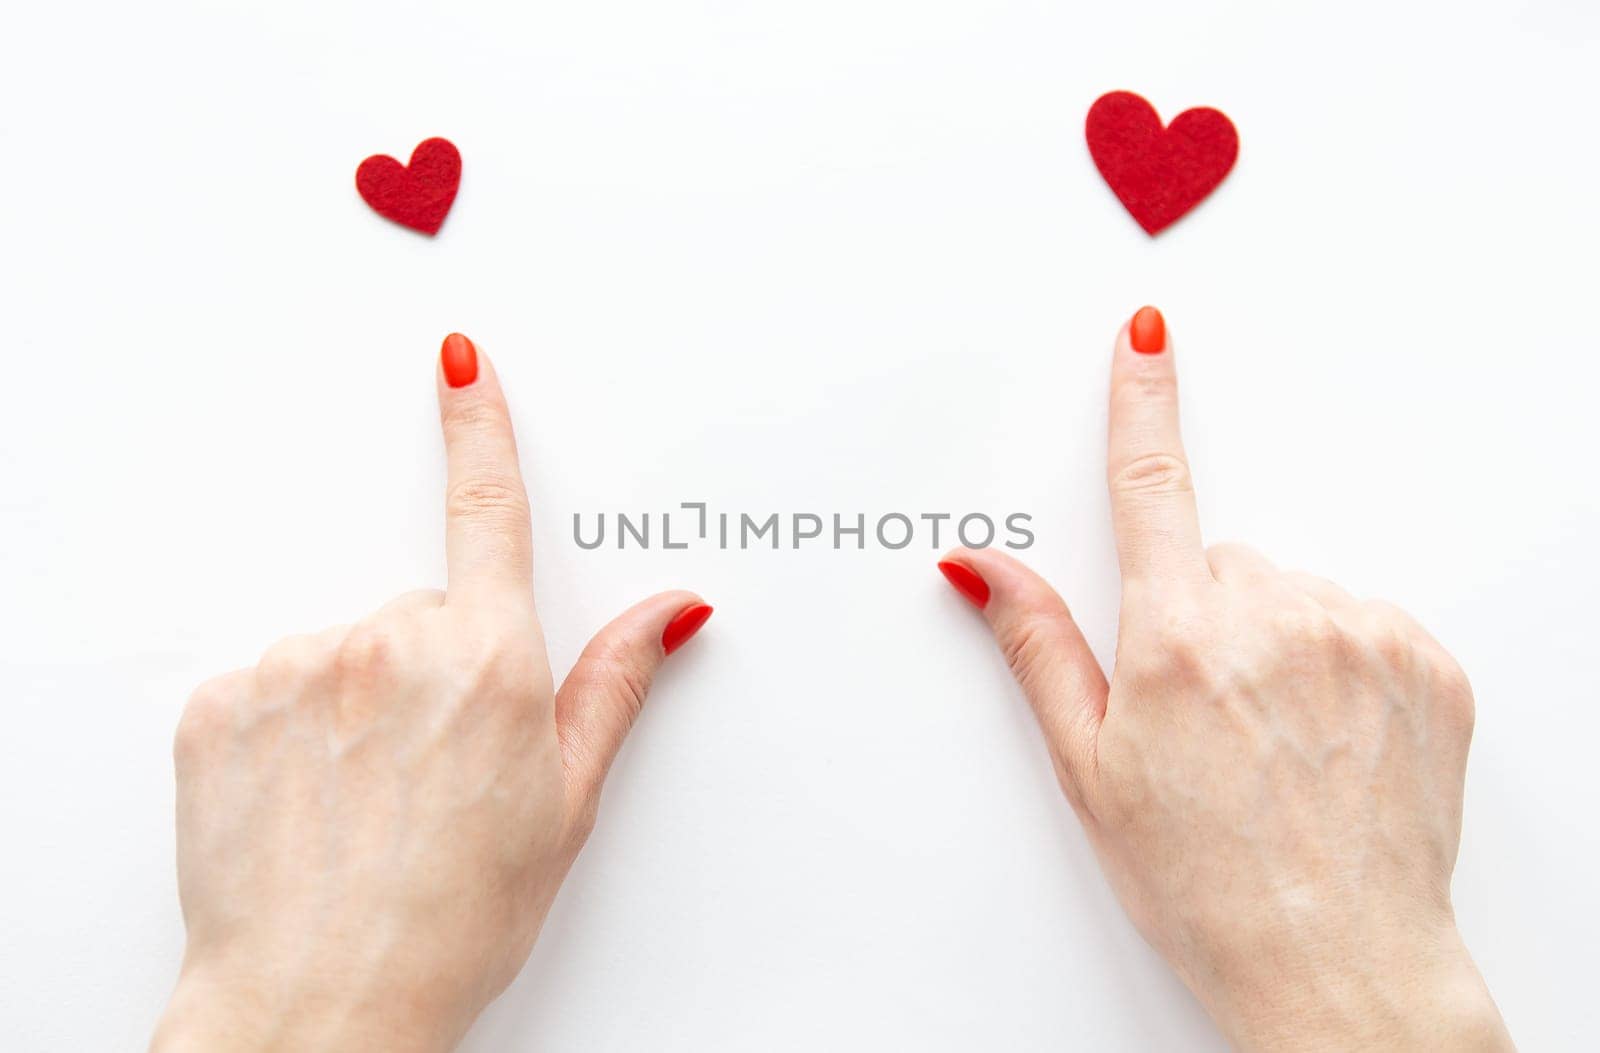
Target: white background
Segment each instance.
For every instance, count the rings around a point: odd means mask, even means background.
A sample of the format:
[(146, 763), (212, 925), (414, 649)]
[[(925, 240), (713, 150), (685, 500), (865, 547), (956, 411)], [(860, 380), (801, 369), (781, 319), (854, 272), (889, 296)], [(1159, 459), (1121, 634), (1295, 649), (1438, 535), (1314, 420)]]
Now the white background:
[[(933, 551), (580, 552), (570, 539), (573, 512), (658, 511), (695, 499), (732, 512), (1031, 512), (1039, 538), (1029, 560), (1063, 589), (1102, 658), (1114, 647), (1117, 585), (1102, 477), (1108, 346), (1124, 317), (1145, 301), (1164, 308), (1179, 350), (1189, 442), (1210, 540), (1237, 539), (1415, 611), (1464, 661), (1480, 700), (1455, 901), (1466, 936), (1524, 1049), (1592, 1049), (1600, 846), (1595, 830), (1600, 412), (1594, 318), (1600, 11), (1588, 0), (1511, 3), (1048, 3), (1043, 0), (737, 0), (217, 5), (160, 2), (11, 5), (0, 30), (0, 668), (4, 1046), (25, 1050), (138, 1049), (168, 992), (182, 944), (172, 864), (170, 733), (190, 687), (286, 634), (354, 618), (400, 590), (442, 582), (441, 463), (432, 377), (439, 338), (460, 328), (494, 356), (511, 396), (536, 510), (538, 594), (558, 674), (613, 612), (666, 586), (701, 590), (718, 614), (665, 672), (610, 781), (598, 831), (569, 879), (524, 977), (480, 1020), (468, 1050), (1217, 1050), (1222, 1044), (1190, 998), (1122, 919), (1052, 778), (1029, 716), (981, 622), (936, 574)], [(1223, 108), (1242, 132), (1240, 164), (1220, 192), (1160, 239), (1148, 239), (1112, 198), (1087, 158), (1081, 122), (1098, 94), (1140, 90), (1169, 118), (1192, 104)], [(453, 138), (466, 162), (455, 210), (432, 241), (378, 219), (352, 189), (357, 162), (432, 135)]]

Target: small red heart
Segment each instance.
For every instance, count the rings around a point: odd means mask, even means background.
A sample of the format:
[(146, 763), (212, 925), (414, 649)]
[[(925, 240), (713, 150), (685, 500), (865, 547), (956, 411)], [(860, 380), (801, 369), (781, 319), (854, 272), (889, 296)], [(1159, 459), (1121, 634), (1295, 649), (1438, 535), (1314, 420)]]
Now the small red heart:
[(1141, 96), (1119, 90), (1100, 97), (1089, 110), (1085, 132), (1091, 156), (1110, 188), (1146, 232), (1153, 236), (1175, 222), (1213, 191), (1234, 166), (1239, 150), (1238, 134), (1230, 119), (1218, 110), (1200, 107), (1183, 112), (1164, 128), (1154, 107)]
[(458, 189), (462, 167), (461, 155), (453, 144), (444, 138), (431, 138), (417, 144), (407, 166), (387, 155), (375, 155), (363, 161), (356, 172), (356, 187), (363, 198), (379, 215), (431, 236), (438, 231), (451, 207)]

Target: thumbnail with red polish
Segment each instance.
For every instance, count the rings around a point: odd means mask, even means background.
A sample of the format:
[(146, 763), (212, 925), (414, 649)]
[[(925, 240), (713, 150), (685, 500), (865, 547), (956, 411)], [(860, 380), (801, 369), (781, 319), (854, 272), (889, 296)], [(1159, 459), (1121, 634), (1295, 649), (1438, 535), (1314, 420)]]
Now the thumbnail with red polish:
[(460, 388), (470, 385), (476, 380), (478, 372), (477, 353), (472, 341), (460, 333), (452, 333), (445, 338), (441, 350), (441, 365), (447, 384), (452, 388)]
[(1166, 336), (1164, 318), (1157, 308), (1150, 306), (1142, 307), (1134, 316), (1130, 324), (1130, 342), (1133, 349), (1139, 353), (1154, 354), (1162, 352), (1166, 346)]
[(666, 626), (662, 634), (661, 641), (664, 652), (670, 655), (690, 639), (705, 623), (714, 611), (712, 606), (702, 603), (690, 606), (675, 616)]
[(986, 582), (974, 571), (965, 565), (951, 561), (941, 561), (937, 566), (952, 586), (968, 600), (980, 609), (985, 608), (990, 598), (990, 589)]

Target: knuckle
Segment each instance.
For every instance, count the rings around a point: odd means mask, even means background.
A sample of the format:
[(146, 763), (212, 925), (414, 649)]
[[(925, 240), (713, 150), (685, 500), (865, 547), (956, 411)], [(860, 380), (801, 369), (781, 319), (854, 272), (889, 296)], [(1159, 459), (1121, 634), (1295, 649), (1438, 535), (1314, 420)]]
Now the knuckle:
[(1316, 654), (1332, 652), (1345, 652), (1351, 648), (1352, 640), (1330, 613), (1319, 604), (1312, 602), (1285, 606), (1272, 615), (1271, 622), (1275, 639), (1293, 654)]
[(1469, 738), (1475, 726), (1476, 710), (1475, 696), (1468, 677), (1458, 663), (1448, 655), (1441, 652), (1433, 661), (1433, 671), (1440, 708), (1452, 723), (1463, 730)]
[(232, 715), (236, 700), (235, 679), (231, 676), (221, 676), (205, 682), (194, 690), (184, 707), (174, 734), (174, 755), (181, 761), (204, 753), (225, 736), (232, 722)]
[(1212, 649), (1210, 644), (1191, 634), (1173, 634), (1162, 641), (1160, 654), (1157, 663), (1151, 671), (1159, 681), (1171, 683), (1181, 683), (1197, 689), (1214, 683), (1220, 671), (1212, 668)]
[(276, 690), (298, 683), (305, 674), (308, 665), (306, 641), (302, 638), (290, 637), (271, 646), (262, 655), (257, 664), (257, 677), (271, 690)]
[(504, 427), (505, 415), (501, 408), (481, 398), (468, 398), (457, 401), (446, 410), (443, 419), (444, 429), (454, 435), (468, 434)]
[(585, 675), (590, 685), (608, 695), (620, 705), (629, 726), (636, 720), (646, 701), (653, 677), (643, 661), (633, 652), (618, 644), (608, 644), (596, 650), (589, 658)]
[(1393, 668), (1407, 668), (1414, 660), (1416, 649), (1415, 642), (1410, 632), (1405, 626), (1386, 620), (1370, 631), (1369, 643), (1373, 650), (1384, 663)]
[(1158, 452), (1139, 455), (1116, 468), (1110, 476), (1110, 487), (1114, 493), (1129, 494), (1146, 492), (1163, 494), (1192, 492), (1193, 486), (1189, 465), (1183, 456), (1173, 453)]
[(1176, 671), (1190, 670), (1203, 664), (1210, 651), (1210, 642), (1198, 626), (1199, 614), (1181, 603), (1172, 603), (1165, 608), (1162, 614), (1150, 628), (1163, 668)]
[(1193, 631), (1175, 626), (1158, 626), (1140, 637), (1138, 646), (1118, 651), (1117, 664), (1118, 676), (1126, 671), (1128, 684), (1138, 697), (1160, 697), (1177, 690), (1200, 695), (1208, 694), (1218, 672), (1214, 646), (1209, 640)]
[(497, 522), (519, 520), (527, 515), (527, 499), (525, 489), (519, 480), (507, 475), (492, 473), (479, 473), (451, 484), (447, 492), (447, 514), (453, 518), (482, 519)]
[(1118, 394), (1129, 399), (1136, 405), (1146, 407), (1168, 405), (1175, 405), (1177, 396), (1177, 379), (1174, 371), (1163, 369), (1150, 370), (1138, 370), (1122, 377)]
[(465, 630), (451, 651), (448, 661), (456, 680), (468, 687), (464, 697), (474, 705), (497, 705), (502, 701), (523, 697), (529, 686), (538, 684), (541, 680), (535, 647), (521, 629), (520, 624), (492, 608), (478, 611), (465, 623)]
[(1395, 669), (1405, 669), (1411, 667), (1417, 652), (1417, 632), (1408, 615), (1387, 604), (1379, 602), (1368, 605), (1369, 614), (1364, 631), (1364, 639), (1371, 652), (1386, 665)]
[(1138, 592), (1139, 599), (1133, 599), (1136, 587), (1125, 586), (1122, 617), (1119, 626), (1113, 679), (1121, 678), (1133, 686), (1140, 695), (1164, 682), (1181, 676), (1198, 644), (1193, 638), (1193, 631), (1182, 611), (1184, 606), (1181, 600)]
[(1052, 649), (1051, 642), (1056, 636), (1051, 619), (1046, 615), (1033, 614), (1023, 616), (1011, 627), (1004, 640), (1002, 649), (1007, 663), (1014, 677), (1026, 693), (1035, 688), (1040, 674)]
[(395, 652), (394, 643), (389, 632), (381, 626), (371, 623), (361, 623), (352, 627), (339, 643), (334, 655), (334, 666), (339, 675), (347, 679), (372, 680), (391, 666)]

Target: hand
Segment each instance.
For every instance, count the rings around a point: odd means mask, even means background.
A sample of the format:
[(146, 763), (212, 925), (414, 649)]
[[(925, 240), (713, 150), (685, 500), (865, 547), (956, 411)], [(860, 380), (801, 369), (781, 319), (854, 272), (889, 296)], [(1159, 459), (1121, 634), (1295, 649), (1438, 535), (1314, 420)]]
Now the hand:
[(1418, 624), (1391, 605), (1356, 599), (1323, 579), (1279, 571), (1258, 554), (1238, 546), (1202, 547), (1196, 504), (1179, 434), (1175, 367), (1160, 314), (1147, 307), (1118, 338), (1112, 378), (1108, 473), (1124, 592), (1116, 664), (1109, 686), (1062, 600), (1040, 577), (997, 551), (956, 551), (940, 566), (955, 586), (981, 608), (1044, 730), (1060, 781), (1125, 909), (1146, 939), (1170, 962), (1231, 1040), (1243, 1050), (1511, 1049), (1509, 1036), (1456, 930), (1448, 891), (1459, 839), (1465, 766), (1473, 720), (1473, 695), (1458, 665)]
[(662, 658), (698, 629), (712, 610), (688, 592), (661, 593), (620, 616), (593, 639), (558, 693), (554, 689), (532, 597), (529, 513), (506, 404), (491, 366), (463, 336), (446, 340), (438, 384), (448, 461), (448, 591), (405, 594), (357, 624), (284, 641), (269, 649), (255, 668), (227, 674), (199, 688), (183, 714), (176, 739), (179, 886), (188, 939), (178, 987), (152, 1044), (156, 1050), (447, 1050), (523, 966), (564, 875), (590, 832), (605, 774), (642, 704)]

